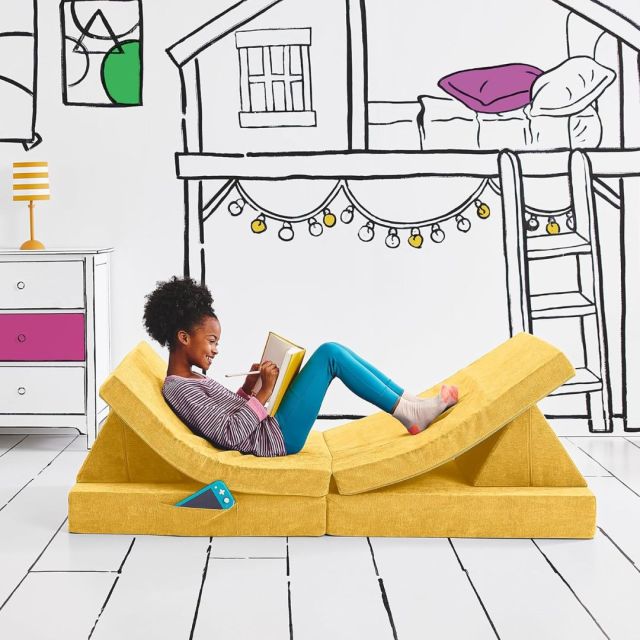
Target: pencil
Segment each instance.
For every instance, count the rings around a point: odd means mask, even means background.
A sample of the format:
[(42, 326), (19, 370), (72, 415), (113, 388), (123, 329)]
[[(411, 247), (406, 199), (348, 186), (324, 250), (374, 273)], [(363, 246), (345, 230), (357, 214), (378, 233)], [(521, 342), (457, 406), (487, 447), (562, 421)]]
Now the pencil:
[(255, 374), (260, 374), (260, 370), (254, 370), (256, 371), (251, 371), (242, 373), (226, 374), (225, 373), (225, 377), (230, 377), (243, 376)]

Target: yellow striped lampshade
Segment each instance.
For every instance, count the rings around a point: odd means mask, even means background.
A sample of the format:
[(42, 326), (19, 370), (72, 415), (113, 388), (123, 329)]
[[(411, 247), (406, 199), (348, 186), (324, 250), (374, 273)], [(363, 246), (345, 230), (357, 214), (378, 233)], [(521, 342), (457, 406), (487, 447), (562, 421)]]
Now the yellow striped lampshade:
[(13, 162), (13, 201), (25, 201), (46, 200), (50, 200), (48, 162)]

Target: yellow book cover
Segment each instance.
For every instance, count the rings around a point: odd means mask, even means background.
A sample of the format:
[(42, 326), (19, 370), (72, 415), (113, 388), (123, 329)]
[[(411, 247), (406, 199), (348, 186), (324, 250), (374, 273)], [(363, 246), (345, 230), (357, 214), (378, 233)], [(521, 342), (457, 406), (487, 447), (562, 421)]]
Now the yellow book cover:
[[(269, 415), (274, 416), (289, 386), (300, 369), (306, 350), (274, 332), (270, 331), (259, 363), (269, 360), (275, 363), (279, 368), (279, 374), (275, 384), (273, 392), (265, 405)], [(261, 380), (258, 379), (251, 393), (257, 393), (261, 387)]]

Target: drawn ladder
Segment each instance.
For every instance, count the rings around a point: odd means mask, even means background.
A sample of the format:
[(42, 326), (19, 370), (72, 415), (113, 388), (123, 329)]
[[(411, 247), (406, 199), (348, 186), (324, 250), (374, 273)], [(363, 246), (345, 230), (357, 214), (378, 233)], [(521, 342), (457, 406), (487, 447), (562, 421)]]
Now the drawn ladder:
[[(523, 188), (523, 176), (519, 158), (510, 151), (501, 152), (499, 159), (499, 167), (503, 201), (504, 245), (506, 260), (509, 316), (511, 336), (523, 330), (535, 334), (538, 327), (546, 321), (561, 318), (578, 318), (583, 352), (581, 362), (575, 362), (576, 375), (550, 395), (586, 394), (586, 401), (588, 425), (591, 432), (613, 432), (611, 389), (608, 365), (607, 340), (603, 299), (602, 269), (598, 238), (598, 223), (596, 213), (590, 159), (580, 150), (571, 152), (569, 163), (569, 182), (574, 223), (572, 232), (527, 237)], [(562, 257), (575, 256), (576, 290), (530, 295), (530, 265), (535, 260), (554, 260), (561, 269)]]

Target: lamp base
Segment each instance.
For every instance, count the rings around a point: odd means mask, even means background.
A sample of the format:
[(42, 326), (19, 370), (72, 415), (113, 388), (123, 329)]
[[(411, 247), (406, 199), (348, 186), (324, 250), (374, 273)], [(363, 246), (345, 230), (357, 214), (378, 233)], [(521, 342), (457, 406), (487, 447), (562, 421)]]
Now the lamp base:
[(23, 243), (20, 247), (21, 250), (42, 250), (46, 248), (40, 241), (34, 240), (28, 240)]

